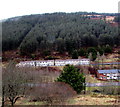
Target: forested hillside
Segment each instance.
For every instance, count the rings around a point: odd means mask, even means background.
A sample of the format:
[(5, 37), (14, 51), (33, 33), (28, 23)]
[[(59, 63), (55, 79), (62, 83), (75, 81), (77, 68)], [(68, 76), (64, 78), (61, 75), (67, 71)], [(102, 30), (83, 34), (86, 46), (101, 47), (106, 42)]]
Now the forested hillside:
[[(53, 14), (45, 14), (37, 15), (23, 16), (9, 19), (3, 22), (3, 26), (2, 47), (3, 51), (18, 49), (19, 49), (21, 54), (23, 55), (30, 54), (36, 51), (45, 51), (43, 50), (57, 51), (61, 53), (64, 52), (72, 52), (73, 50), (77, 50), (81, 48), (82, 47), (95, 47), (99, 45), (101, 46), (104, 45), (112, 45), (110, 46), (116, 45), (120, 45), (120, 36), (118, 33), (118, 27), (112, 26), (104, 20), (91, 20), (90, 18), (83, 16), (83, 13), (51, 13)], [(84, 14), (88, 14), (86, 13), (84, 13)]]

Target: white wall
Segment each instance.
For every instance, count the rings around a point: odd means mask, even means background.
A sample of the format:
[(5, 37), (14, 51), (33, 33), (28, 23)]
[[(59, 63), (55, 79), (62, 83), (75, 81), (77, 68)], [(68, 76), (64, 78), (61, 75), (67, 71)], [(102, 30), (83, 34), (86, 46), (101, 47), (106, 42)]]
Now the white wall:
[(118, 73), (112, 73), (110, 74), (106, 74), (108, 80), (109, 79), (119, 79), (120, 74)]

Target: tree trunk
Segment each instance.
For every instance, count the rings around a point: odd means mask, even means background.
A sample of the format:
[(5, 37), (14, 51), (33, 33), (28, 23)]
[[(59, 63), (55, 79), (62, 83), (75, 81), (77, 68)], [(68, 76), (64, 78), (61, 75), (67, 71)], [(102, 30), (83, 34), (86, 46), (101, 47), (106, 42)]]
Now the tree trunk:
[(14, 107), (14, 98), (9, 97), (10, 103), (11, 101), (11, 106)]
[(2, 107), (4, 107), (4, 96), (2, 96)]
[(14, 107), (14, 101), (11, 101), (11, 106)]
[(2, 94), (2, 107), (4, 107), (5, 98), (4, 97), (4, 89), (3, 87)]

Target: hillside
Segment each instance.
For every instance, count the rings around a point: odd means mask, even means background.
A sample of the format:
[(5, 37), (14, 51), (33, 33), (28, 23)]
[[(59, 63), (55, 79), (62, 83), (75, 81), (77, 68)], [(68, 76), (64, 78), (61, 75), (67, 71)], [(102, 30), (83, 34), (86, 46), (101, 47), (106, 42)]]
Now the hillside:
[[(118, 34), (118, 27), (114, 26), (111, 26), (109, 22), (107, 22), (104, 20), (92, 20), (88, 17), (83, 15), (91, 14), (93, 15), (98, 13), (86, 13), (83, 12), (79, 13), (55, 13), (49, 14), (31, 15), (18, 17), (7, 19), (7, 20), (3, 22), (3, 26), (2, 47), (3, 51), (14, 50), (18, 49), (21, 55), (28, 55), (37, 51), (41, 53), (44, 51), (57, 51), (61, 53), (65, 52), (69, 52), (70, 54), (73, 50), (77, 50), (82, 47), (89, 47), (101, 45), (106, 45), (108, 44), (112, 46), (115, 45), (120, 45), (120, 37)], [(101, 14), (104, 16), (118, 16), (115, 14)]]

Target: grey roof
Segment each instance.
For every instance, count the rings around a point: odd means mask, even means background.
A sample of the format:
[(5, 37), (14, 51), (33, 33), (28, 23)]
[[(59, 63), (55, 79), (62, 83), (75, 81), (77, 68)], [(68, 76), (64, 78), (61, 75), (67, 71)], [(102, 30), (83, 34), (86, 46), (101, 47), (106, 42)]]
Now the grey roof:
[(120, 73), (120, 69), (108, 69), (106, 70), (98, 70), (99, 73)]

